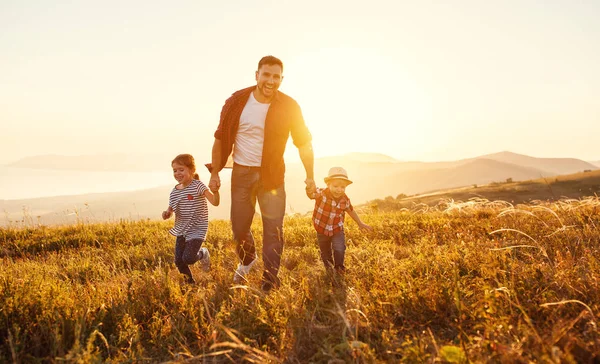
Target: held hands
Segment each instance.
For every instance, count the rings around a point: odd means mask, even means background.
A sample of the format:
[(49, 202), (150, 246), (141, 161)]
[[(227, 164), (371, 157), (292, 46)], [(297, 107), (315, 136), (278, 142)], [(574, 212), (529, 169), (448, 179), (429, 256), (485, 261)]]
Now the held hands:
[(310, 192), (307, 188), (305, 191), (308, 198), (311, 199), (315, 199), (316, 193), (314, 192)]
[(211, 174), (211, 177), (209, 182), (209, 186), (208, 186), (212, 193), (217, 192), (218, 192), (221, 185), (220, 177), (219, 177), (218, 173), (214, 173), (216, 174)]
[(314, 179), (310, 178), (308, 178), (304, 181), (306, 185), (305, 190), (306, 194), (309, 198), (313, 198), (316, 192), (316, 185)]
[(307, 185), (305, 189), (306, 196), (310, 199), (315, 199), (316, 197), (316, 187), (315, 190), (311, 190)]
[(172, 211), (168, 210), (166, 210), (162, 212), (162, 216), (163, 220), (165, 220), (171, 217), (172, 213)]

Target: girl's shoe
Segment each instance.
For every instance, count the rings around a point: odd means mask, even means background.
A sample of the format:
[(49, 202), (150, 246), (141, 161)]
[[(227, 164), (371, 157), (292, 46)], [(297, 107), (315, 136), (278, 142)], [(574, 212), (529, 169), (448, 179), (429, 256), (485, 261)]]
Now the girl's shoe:
[(210, 254), (207, 248), (203, 247), (199, 250), (199, 256), (201, 255), (200, 253), (202, 253), (202, 258), (198, 260), (200, 264), (203, 271), (208, 272), (210, 269)]

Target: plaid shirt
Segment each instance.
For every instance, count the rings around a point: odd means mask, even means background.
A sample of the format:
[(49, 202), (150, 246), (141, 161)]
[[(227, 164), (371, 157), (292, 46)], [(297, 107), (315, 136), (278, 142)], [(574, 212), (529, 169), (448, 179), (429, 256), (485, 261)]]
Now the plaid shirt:
[[(288, 139), (291, 134), (295, 147), (301, 147), (310, 142), (312, 137), (306, 125), (299, 105), (294, 99), (278, 90), (273, 98), (265, 119), (264, 138), (261, 167), (261, 177), (264, 188), (268, 190), (276, 189), (284, 184), (285, 166), (283, 156)], [(221, 168), (224, 167), (233, 149), (241, 114), (251, 94), (257, 86), (253, 86), (235, 92), (226, 101), (221, 112), (219, 125), (214, 134), (215, 138), (221, 140)], [(206, 167), (211, 169), (210, 165)]]
[(345, 194), (336, 201), (327, 187), (326, 189), (317, 188), (317, 191), (312, 198), (315, 199), (315, 207), (313, 213), (313, 224), (317, 232), (327, 236), (331, 236), (338, 232), (343, 231), (345, 212), (349, 212), (353, 211), (353, 207), (347, 195)]

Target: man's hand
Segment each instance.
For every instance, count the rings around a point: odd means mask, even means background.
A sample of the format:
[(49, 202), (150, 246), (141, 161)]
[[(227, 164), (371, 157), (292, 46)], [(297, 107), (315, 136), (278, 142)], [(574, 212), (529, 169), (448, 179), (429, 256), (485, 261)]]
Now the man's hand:
[(220, 178), (218, 173), (214, 173), (216, 174), (211, 174), (211, 177), (209, 183), (209, 189), (213, 192), (218, 192), (221, 185), (221, 183)]
[(172, 211), (166, 210), (162, 212), (162, 216), (163, 220), (165, 220), (171, 217), (171, 212)]
[(316, 185), (314, 179), (308, 178), (304, 181), (306, 185), (305, 189), (306, 193), (309, 198), (315, 194), (316, 192)]

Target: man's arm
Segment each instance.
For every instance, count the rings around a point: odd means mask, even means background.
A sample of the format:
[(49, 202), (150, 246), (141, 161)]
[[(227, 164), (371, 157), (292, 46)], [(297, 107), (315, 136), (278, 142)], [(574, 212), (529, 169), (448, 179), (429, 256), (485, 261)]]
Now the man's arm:
[(311, 142), (309, 142), (298, 148), (299, 152), (299, 155), (305, 169), (306, 173), (305, 187), (307, 195), (313, 195), (316, 191), (316, 185), (314, 179), (314, 155)]
[(221, 183), (219, 175), (219, 171), (221, 170), (221, 162), (222, 164), (221, 156), (222, 152), (221, 151), (221, 140), (215, 138), (212, 150), (212, 164), (211, 175), (209, 183), (209, 187), (211, 191), (216, 192), (220, 189)]

